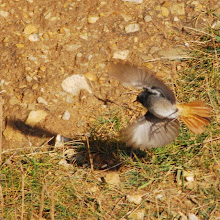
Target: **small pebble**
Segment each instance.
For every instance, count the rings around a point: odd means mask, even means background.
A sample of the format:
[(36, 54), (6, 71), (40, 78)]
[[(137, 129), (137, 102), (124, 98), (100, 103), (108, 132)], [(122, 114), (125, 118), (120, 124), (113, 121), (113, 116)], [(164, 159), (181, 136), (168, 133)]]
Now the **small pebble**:
[(87, 72), (85, 75), (85, 77), (91, 81), (96, 82), (98, 79), (96, 75), (92, 72)]
[(66, 51), (73, 52), (71, 51), (75, 51), (81, 47), (83, 46), (79, 44), (70, 44), (68, 45), (67, 45), (64, 47)]
[(128, 56), (130, 51), (128, 50), (121, 50), (123, 51), (118, 51), (114, 52), (113, 57), (115, 59), (117, 59), (126, 60)]
[(145, 213), (145, 209), (140, 209), (133, 211), (129, 216), (128, 215), (129, 219), (138, 220), (143, 220), (144, 218)]
[(168, 17), (170, 12), (168, 8), (164, 7), (161, 7), (161, 13), (163, 17)]
[(33, 42), (41, 41), (40, 40), (40, 38), (38, 34), (37, 33), (29, 35), (28, 39)]
[(139, 205), (142, 201), (142, 195), (127, 195), (126, 197), (129, 202), (132, 203)]
[(28, 75), (26, 75), (26, 81), (30, 83), (32, 81), (32, 77)]
[(69, 120), (71, 115), (70, 114), (68, 110), (66, 110), (63, 115), (62, 118), (63, 120), (68, 121)]
[(63, 90), (66, 92), (70, 93), (74, 96), (78, 95), (80, 91), (84, 89), (90, 93), (92, 93), (91, 89), (86, 80), (85, 76), (79, 75), (76, 74), (66, 78), (67, 79), (64, 79), (61, 85)]
[(98, 21), (99, 19), (99, 17), (97, 16), (89, 16), (88, 19), (88, 23), (92, 24)]
[(47, 112), (43, 110), (35, 110), (37, 111), (32, 111), (30, 112), (26, 121), (26, 124), (32, 126), (33, 126), (40, 122), (41, 121), (43, 121), (46, 117), (47, 116)]
[(150, 15), (146, 15), (144, 18), (145, 22), (149, 22), (152, 21), (152, 17)]
[(0, 11), (0, 16), (4, 17), (4, 18), (8, 17), (9, 13), (9, 12), (4, 11)]
[(140, 30), (140, 28), (139, 24), (135, 23), (136, 24), (130, 24), (125, 27), (125, 32), (128, 33), (132, 33), (136, 32)]
[(67, 169), (68, 167), (69, 169), (70, 164), (68, 164), (68, 163), (65, 159), (61, 159), (58, 164), (63, 166), (63, 167)]
[(44, 98), (40, 97), (38, 97), (37, 100), (37, 102), (45, 105), (48, 105), (48, 103)]
[(121, 1), (128, 2), (139, 4), (143, 3), (143, 0), (123, 0)]
[(33, 25), (29, 24), (30, 25), (27, 25), (24, 29), (23, 33), (27, 35), (29, 35), (37, 32), (37, 28)]
[(188, 217), (189, 219), (190, 220), (198, 220), (198, 218), (195, 214), (191, 214), (191, 212)]
[(185, 8), (184, 3), (172, 3), (170, 8), (171, 14), (178, 15), (185, 15)]

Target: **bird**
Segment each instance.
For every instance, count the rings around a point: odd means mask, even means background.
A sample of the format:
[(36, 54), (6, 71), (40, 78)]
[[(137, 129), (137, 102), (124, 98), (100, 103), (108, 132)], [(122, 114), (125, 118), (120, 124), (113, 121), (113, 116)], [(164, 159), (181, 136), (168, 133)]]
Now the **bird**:
[(200, 134), (204, 132), (211, 119), (211, 109), (205, 105), (205, 103), (201, 101), (196, 101), (189, 103), (177, 103), (174, 93), (160, 78), (156, 77), (156, 73), (149, 69), (142, 69), (128, 63), (111, 63), (108, 68), (109, 75), (113, 78), (120, 81), (124, 84), (127, 84), (142, 90), (137, 96), (136, 101), (142, 104), (147, 110), (146, 114), (136, 119), (133, 124), (129, 125), (123, 132), (123, 139), (126, 143), (126, 145), (135, 148), (144, 149), (162, 147), (173, 142), (179, 133), (180, 125), (179, 121), (182, 120), (193, 134)]

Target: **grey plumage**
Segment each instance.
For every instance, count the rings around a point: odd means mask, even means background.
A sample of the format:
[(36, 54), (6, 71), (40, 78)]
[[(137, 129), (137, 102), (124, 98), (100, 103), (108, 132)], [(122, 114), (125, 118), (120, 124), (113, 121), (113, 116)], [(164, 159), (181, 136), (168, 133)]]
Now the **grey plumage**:
[(143, 116), (139, 118), (132, 124), (126, 128), (123, 133), (124, 139), (128, 146), (131, 146), (135, 148), (150, 148), (161, 147), (172, 142), (178, 134), (179, 130), (179, 123), (177, 119), (178, 113), (176, 106), (176, 99), (174, 94), (161, 80), (156, 77), (154, 72), (149, 69), (145, 70), (132, 66), (128, 64), (123, 64), (120, 63), (116, 64), (111, 64), (109, 71), (111, 76), (118, 80), (131, 85), (135, 87), (145, 89), (137, 97), (137, 101), (141, 103), (145, 107), (148, 109), (148, 112)]

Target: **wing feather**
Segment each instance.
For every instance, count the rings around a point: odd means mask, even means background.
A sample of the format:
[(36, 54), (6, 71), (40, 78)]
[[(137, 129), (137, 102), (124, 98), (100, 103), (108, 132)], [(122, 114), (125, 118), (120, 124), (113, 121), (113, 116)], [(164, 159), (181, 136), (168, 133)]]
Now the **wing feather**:
[(134, 148), (142, 148), (140, 149), (152, 148), (161, 147), (166, 145), (170, 143), (175, 139), (179, 132), (179, 124), (178, 120), (162, 119), (158, 118), (149, 112), (146, 112), (148, 113), (144, 116), (143, 116), (138, 119), (124, 131), (124, 139), (128, 146), (132, 146)]
[(170, 90), (168, 86), (166, 86), (162, 80), (156, 77), (155, 73), (152, 70), (148, 69), (142, 69), (131, 65), (127, 63), (126, 64), (118, 63), (116, 64), (111, 64), (109, 67), (109, 74), (116, 79), (120, 81), (131, 85), (138, 88), (142, 88), (146, 87), (155, 88), (159, 89), (162, 93), (172, 104), (176, 102), (176, 99), (174, 93)]

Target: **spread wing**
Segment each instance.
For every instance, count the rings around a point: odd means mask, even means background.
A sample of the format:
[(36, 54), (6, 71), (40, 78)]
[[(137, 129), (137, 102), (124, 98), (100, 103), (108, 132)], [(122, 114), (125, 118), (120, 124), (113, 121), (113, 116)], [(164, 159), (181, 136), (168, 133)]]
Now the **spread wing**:
[(148, 69), (144, 70), (128, 64), (116, 63), (118, 64), (111, 64), (109, 67), (109, 72), (111, 76), (120, 81), (131, 85), (138, 88), (150, 87), (151, 88), (158, 89), (163, 95), (166, 98), (173, 104), (176, 102), (175, 96), (173, 92), (169, 88), (169, 87), (165, 85), (163, 81), (157, 78), (152, 70)]
[(123, 135), (124, 135), (124, 139), (126, 143), (128, 146), (132, 146), (134, 148), (142, 148), (140, 149), (152, 148), (161, 147), (166, 145), (170, 143), (175, 139), (179, 132), (179, 123), (177, 119), (173, 120), (167, 119), (162, 119), (158, 118), (148, 111), (146, 114), (138, 119), (131, 125), (126, 128)]

